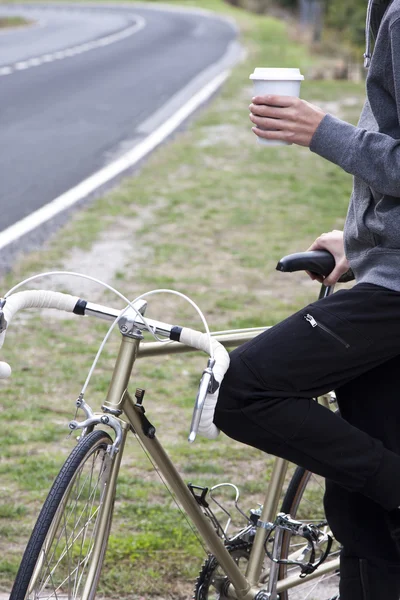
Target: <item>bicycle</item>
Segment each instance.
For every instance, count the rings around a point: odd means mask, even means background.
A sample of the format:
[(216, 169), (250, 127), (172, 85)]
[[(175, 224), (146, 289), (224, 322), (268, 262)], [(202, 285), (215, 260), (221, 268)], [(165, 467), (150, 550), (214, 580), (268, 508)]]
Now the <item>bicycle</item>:
[[(238, 507), (239, 493), (234, 484), (222, 483), (210, 489), (184, 482), (160, 443), (143, 405), (145, 390), (137, 389), (133, 399), (127, 389), (135, 360), (141, 356), (198, 349), (210, 353), (210, 358), (201, 378), (188, 439), (193, 442), (199, 429), (212, 438), (215, 434), (212, 415), (219, 383), (229, 364), (224, 346), (234, 346), (255, 336), (266, 328), (230, 331), (214, 336), (144, 318), (147, 302), (142, 298), (120, 311), (57, 292), (31, 290), (10, 295), (0, 301), (0, 346), (3, 342), (6, 329), (17, 311), (29, 307), (49, 307), (108, 320), (118, 325), (122, 338), (107, 396), (100, 413), (93, 412), (81, 393), (75, 404), (86, 415), (83, 421), (72, 420), (69, 425), (71, 431), (81, 431), (78, 442), (56, 478), (42, 509), (27, 546), (9, 600), (34, 600), (45, 599), (94, 600), (98, 586), (110, 531), (118, 474), (128, 433), (135, 435), (158, 469), (196, 528), (209, 553), (195, 585), (194, 600), (234, 598), (241, 600), (293, 600), (300, 598), (338, 600), (339, 564), (340, 546), (333, 538), (323, 513), (320, 495), (314, 518), (302, 519), (302, 503), (307, 502), (307, 490), (311, 488), (311, 496), (318, 495), (321, 485), (314, 475), (298, 466), (288, 488), (279, 512), (279, 502), (288, 466), (287, 460), (276, 458), (263, 505), (247, 514)], [(308, 270), (324, 275), (332, 270), (333, 257), (327, 252), (318, 251), (285, 256), (276, 268), (282, 271)], [(231, 486), (235, 491), (234, 504), (245, 524), (232, 534), (228, 532), (233, 517), (214, 496), (221, 486)], [(141, 343), (145, 331), (172, 341), (166, 345), (153, 342)], [(11, 374), (8, 365), (0, 362), (0, 378)], [(225, 526), (217, 516), (214, 505), (221, 508), (227, 519)], [(330, 294), (333, 288), (322, 286), (320, 297)], [(335, 397), (318, 399), (329, 407)], [(323, 597), (312, 590), (322, 585)]]

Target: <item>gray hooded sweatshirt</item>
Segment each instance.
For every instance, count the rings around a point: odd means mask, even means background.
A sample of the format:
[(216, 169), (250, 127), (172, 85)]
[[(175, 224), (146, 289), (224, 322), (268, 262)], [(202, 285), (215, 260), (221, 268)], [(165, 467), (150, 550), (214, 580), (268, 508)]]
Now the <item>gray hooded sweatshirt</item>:
[[(366, 64), (369, 69), (366, 82), (367, 98), (358, 125), (354, 126), (329, 114), (324, 117), (312, 138), (310, 150), (338, 165), (354, 176), (354, 184), (344, 231), (345, 252), (358, 283), (367, 282), (400, 291), (400, 0), (369, 0), (366, 33), (367, 37)], [(375, 44), (372, 60), (370, 54), (370, 28), (375, 39)]]

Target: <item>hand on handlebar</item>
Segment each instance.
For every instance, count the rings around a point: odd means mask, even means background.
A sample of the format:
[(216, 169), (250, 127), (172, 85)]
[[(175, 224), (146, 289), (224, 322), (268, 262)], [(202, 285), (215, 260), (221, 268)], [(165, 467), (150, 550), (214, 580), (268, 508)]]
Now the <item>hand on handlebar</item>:
[(343, 232), (338, 230), (334, 230), (330, 232), (321, 234), (308, 249), (309, 251), (316, 250), (328, 250), (334, 257), (336, 266), (330, 274), (324, 278), (322, 276), (307, 272), (311, 279), (316, 280), (327, 286), (333, 285), (338, 281), (341, 276), (349, 270), (350, 266), (349, 262), (346, 258), (344, 250)]

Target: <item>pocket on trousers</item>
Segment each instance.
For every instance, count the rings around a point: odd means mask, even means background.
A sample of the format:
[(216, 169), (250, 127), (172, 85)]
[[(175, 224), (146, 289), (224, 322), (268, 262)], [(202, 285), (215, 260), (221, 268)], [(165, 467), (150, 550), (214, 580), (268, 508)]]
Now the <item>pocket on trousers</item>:
[(268, 390), (278, 390), (283, 392), (312, 391), (322, 386), (326, 386), (326, 391), (333, 389), (330, 385), (338, 385), (341, 380), (347, 379), (351, 370), (364, 362), (366, 357), (366, 351), (372, 342), (345, 320), (312, 304), (305, 309), (293, 315), (269, 330), (244, 347), (241, 358)]
[(345, 318), (339, 317), (332, 313), (314, 305), (310, 305), (303, 313), (303, 317), (311, 329), (315, 330), (315, 333), (325, 336), (327, 340), (338, 345), (339, 348), (350, 353), (359, 351), (370, 346), (372, 341), (357, 329)]

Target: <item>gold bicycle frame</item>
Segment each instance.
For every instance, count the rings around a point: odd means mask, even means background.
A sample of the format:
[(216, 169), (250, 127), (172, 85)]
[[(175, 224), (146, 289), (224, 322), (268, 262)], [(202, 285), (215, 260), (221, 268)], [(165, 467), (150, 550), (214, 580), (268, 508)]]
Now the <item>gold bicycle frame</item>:
[[(142, 409), (132, 398), (127, 390), (128, 384), (135, 361), (137, 357), (176, 352), (194, 351), (193, 349), (174, 342), (162, 344), (152, 343), (140, 344), (142, 337), (139, 331), (137, 336), (123, 336), (105, 404), (108, 411), (122, 411), (127, 418), (129, 425), (121, 419), (124, 433), (120, 450), (112, 462), (109, 488), (106, 491), (102, 509), (99, 517), (97, 541), (93, 550), (92, 570), (100, 558), (102, 534), (107, 531), (111, 520), (116, 484), (125, 438), (130, 425), (161, 473), (163, 477), (175, 494), (184, 511), (191, 519), (210, 552), (214, 555), (231, 583), (228, 592), (229, 596), (241, 600), (252, 600), (261, 589), (256, 585), (260, 576), (265, 555), (264, 544), (268, 530), (258, 527), (249, 560), (246, 576), (241, 572), (212, 525), (203, 513), (197, 502), (156, 437), (150, 438), (143, 431)], [(275, 462), (271, 478), (264, 501), (260, 521), (266, 523), (274, 521), (278, 511), (280, 496), (286, 473), (288, 462), (278, 457)], [(335, 570), (339, 567), (339, 559), (324, 564), (314, 573), (302, 579), (295, 575), (277, 583), (278, 593)], [(266, 328), (257, 328), (223, 333), (216, 338), (226, 346), (235, 346), (253, 338)], [(81, 600), (93, 600), (89, 589), (85, 589)]]

